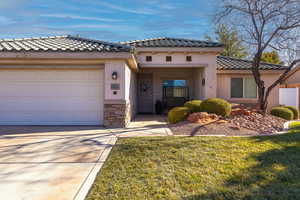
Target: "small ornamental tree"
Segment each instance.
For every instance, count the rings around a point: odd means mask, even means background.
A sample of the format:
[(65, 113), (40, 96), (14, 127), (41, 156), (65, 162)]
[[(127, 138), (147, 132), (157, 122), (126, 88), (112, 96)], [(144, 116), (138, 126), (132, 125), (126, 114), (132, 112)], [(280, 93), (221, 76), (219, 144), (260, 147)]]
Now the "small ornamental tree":
[(274, 51), (268, 52), (263, 52), (261, 59), (262, 62), (265, 62), (275, 64), (282, 64), (280, 65), (284, 64), (283, 61), (281, 61), (280, 57), (278, 53), (279, 52), (277, 52), (273, 50)]
[(244, 42), (248, 45), (252, 52), (253, 56), (252, 66), (251, 70), (258, 88), (258, 98), (259, 108), (264, 112), (266, 112), (269, 94), (277, 85), (281, 83), (288, 73), (300, 60), (294, 60), (285, 68), (283, 73), (272, 83), (267, 87), (261, 77), (261, 73), (259, 67), (262, 60), (263, 51), (274, 49), (277, 51), (285, 50), (286, 46), (292, 41), (296, 41), (297, 34), (293, 34), (300, 28), (300, 0), (221, 0), (221, 6), (216, 15), (216, 21), (221, 24), (225, 23), (232, 27), (236, 28), (238, 30), (239, 34), (243, 36)]
[(222, 56), (226, 56), (238, 58), (244, 58), (248, 55), (247, 48), (244, 46), (242, 38), (239, 35), (237, 30), (235, 29), (231, 29), (225, 24), (220, 24), (215, 27), (215, 37), (208, 36), (210, 35), (205, 36), (208, 41), (217, 41), (220, 43), (224, 45), (224, 49), (221, 53)]

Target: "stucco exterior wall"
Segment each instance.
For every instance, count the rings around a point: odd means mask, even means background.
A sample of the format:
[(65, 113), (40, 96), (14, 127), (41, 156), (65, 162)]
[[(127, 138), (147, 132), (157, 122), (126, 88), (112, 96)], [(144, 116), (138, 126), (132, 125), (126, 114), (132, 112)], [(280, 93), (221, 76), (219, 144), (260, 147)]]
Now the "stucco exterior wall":
[[(131, 121), (134, 116), (136, 112), (136, 75), (134, 71), (128, 66), (126, 62), (121, 60), (117, 61), (119, 60), (113, 61), (114, 60), (105, 62), (105, 86), (104, 121), (104, 125), (108, 127), (122, 127), (126, 126)], [(115, 81), (112, 78), (112, 73), (117, 71), (118, 77)], [(119, 84), (119, 89), (115, 89), (111, 88), (112, 84)]]
[[(138, 64), (145, 65), (151, 64), (152, 65), (160, 64), (169, 65), (169, 64), (174, 65), (188, 65), (203, 66), (207, 66), (215, 63), (216, 58), (216, 54), (210, 54), (190, 53), (154, 53), (148, 53), (144, 52), (146, 53), (139, 53), (137, 57)], [(172, 62), (166, 62), (166, 56), (172, 56)], [(146, 60), (146, 56), (152, 56), (152, 62), (147, 62)], [(192, 56), (192, 60), (191, 62), (187, 62), (186, 60), (186, 56)]]
[(125, 99), (130, 105), (130, 121), (136, 115), (137, 111), (137, 74), (127, 65), (126, 64), (125, 71)]
[[(236, 71), (230, 71), (221, 73), (217, 73), (217, 97), (225, 99), (231, 102), (242, 103), (257, 103), (257, 98), (231, 98), (230, 96), (231, 82), (230, 84), (231, 78), (235, 77), (239, 78), (246, 77), (253, 77), (253, 76), (250, 72), (242, 71), (234, 70)], [(268, 109), (275, 106), (279, 105), (279, 86), (276, 86), (271, 92), (269, 98), (269, 102)], [(279, 73), (262, 73), (262, 78), (265, 82), (267, 88), (269, 86), (279, 77)]]
[[(185, 52), (146, 52), (138, 53), (137, 58), (138, 62), (142, 68), (144, 70), (148, 68), (155, 69), (159, 69), (163, 68), (167, 70), (172, 70), (172, 73), (177, 73), (173, 71), (178, 71), (180, 75), (180, 70), (188, 69), (193, 68), (193, 72), (190, 77), (191, 80), (193, 80), (193, 87), (191, 87), (191, 93), (193, 98), (198, 99), (204, 99), (209, 98), (216, 97), (217, 93), (216, 82), (217, 82), (216, 69), (216, 54), (212, 53), (190, 52)], [(146, 56), (152, 56), (152, 61), (147, 63)], [(167, 63), (166, 56), (172, 56), (172, 61)], [(192, 56), (192, 61), (190, 62), (186, 61), (186, 56)], [(204, 85), (202, 88), (202, 79), (204, 79)], [(160, 94), (155, 94), (155, 96), (160, 96)], [(154, 88), (155, 92), (157, 90)]]
[[(105, 64), (105, 100), (125, 100), (125, 71), (126, 65), (125, 61), (120, 61), (116, 60), (118, 61), (107, 61)], [(120, 86), (120, 90), (112, 90), (111, 88), (111, 84), (119, 84)], [(117, 72), (118, 76), (117, 80), (113, 80), (112, 78), (112, 74), (113, 72)], [(115, 91), (118, 93), (114, 94), (114, 92)]]

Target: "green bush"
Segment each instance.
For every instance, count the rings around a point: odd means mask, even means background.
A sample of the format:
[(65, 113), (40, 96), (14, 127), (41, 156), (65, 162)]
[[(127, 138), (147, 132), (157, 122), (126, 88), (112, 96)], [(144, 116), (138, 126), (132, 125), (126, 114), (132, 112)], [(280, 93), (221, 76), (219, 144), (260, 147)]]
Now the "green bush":
[(200, 100), (193, 100), (191, 101), (187, 101), (184, 105), (184, 107), (188, 107), (192, 113), (196, 112), (200, 112), (200, 105), (202, 101)]
[(290, 109), (283, 107), (276, 107), (272, 108), (270, 113), (271, 115), (279, 117), (287, 120), (291, 120), (294, 119), (294, 115), (292, 111)]
[(292, 111), (293, 113), (294, 118), (292, 119), (298, 119), (299, 115), (299, 112), (297, 108), (293, 106), (284, 106), (284, 108), (286, 108)]
[(177, 123), (181, 121), (185, 120), (190, 113), (190, 109), (186, 107), (176, 107), (172, 109), (168, 112), (168, 121), (171, 123)]
[(216, 98), (211, 98), (206, 100), (205, 100), (201, 103), (200, 108), (201, 111), (204, 112), (212, 113), (223, 116), (225, 117), (230, 115), (231, 111), (231, 104), (225, 100), (224, 99)]

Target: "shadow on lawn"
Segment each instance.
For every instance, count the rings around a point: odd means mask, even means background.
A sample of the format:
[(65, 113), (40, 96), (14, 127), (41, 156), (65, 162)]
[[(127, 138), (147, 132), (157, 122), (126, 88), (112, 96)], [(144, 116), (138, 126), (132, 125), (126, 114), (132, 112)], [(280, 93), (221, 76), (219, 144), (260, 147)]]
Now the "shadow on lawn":
[(187, 196), (182, 199), (187, 200), (231, 200), (235, 199), (252, 200), (293, 200), (300, 199), (300, 133), (295, 134), (291, 134), (263, 137), (257, 137), (251, 138), (257, 142), (263, 142), (270, 141), (278, 145), (278, 147), (265, 152), (251, 155), (248, 159), (254, 159), (258, 161), (258, 164), (250, 168), (245, 169), (241, 172), (239, 174), (233, 175), (228, 179), (225, 182), (221, 187), (208, 189), (211, 191), (203, 195), (197, 195)]

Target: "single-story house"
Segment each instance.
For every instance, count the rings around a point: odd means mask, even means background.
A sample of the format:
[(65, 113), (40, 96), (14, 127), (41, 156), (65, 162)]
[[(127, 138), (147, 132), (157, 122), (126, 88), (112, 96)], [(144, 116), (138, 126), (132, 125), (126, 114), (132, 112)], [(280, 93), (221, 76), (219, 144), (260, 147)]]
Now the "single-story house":
[[(4, 40), (0, 40), (0, 125), (103, 125), (109, 127), (125, 127), (136, 113), (154, 113), (156, 101), (161, 101), (164, 106), (169, 107), (182, 104), (187, 100), (196, 99), (205, 99), (213, 97), (219, 97), (234, 102), (253, 103), (257, 102), (257, 89), (250, 71), (251, 61), (218, 56), (223, 49), (223, 45), (218, 43), (205, 41), (175, 38), (157, 38), (117, 43), (113, 43), (71, 36), (50, 37)], [(279, 76), (285, 68), (284, 66), (261, 63), (262, 77), (268, 85)], [(270, 106), (278, 105), (278, 88), (274, 89), (270, 97)]]

